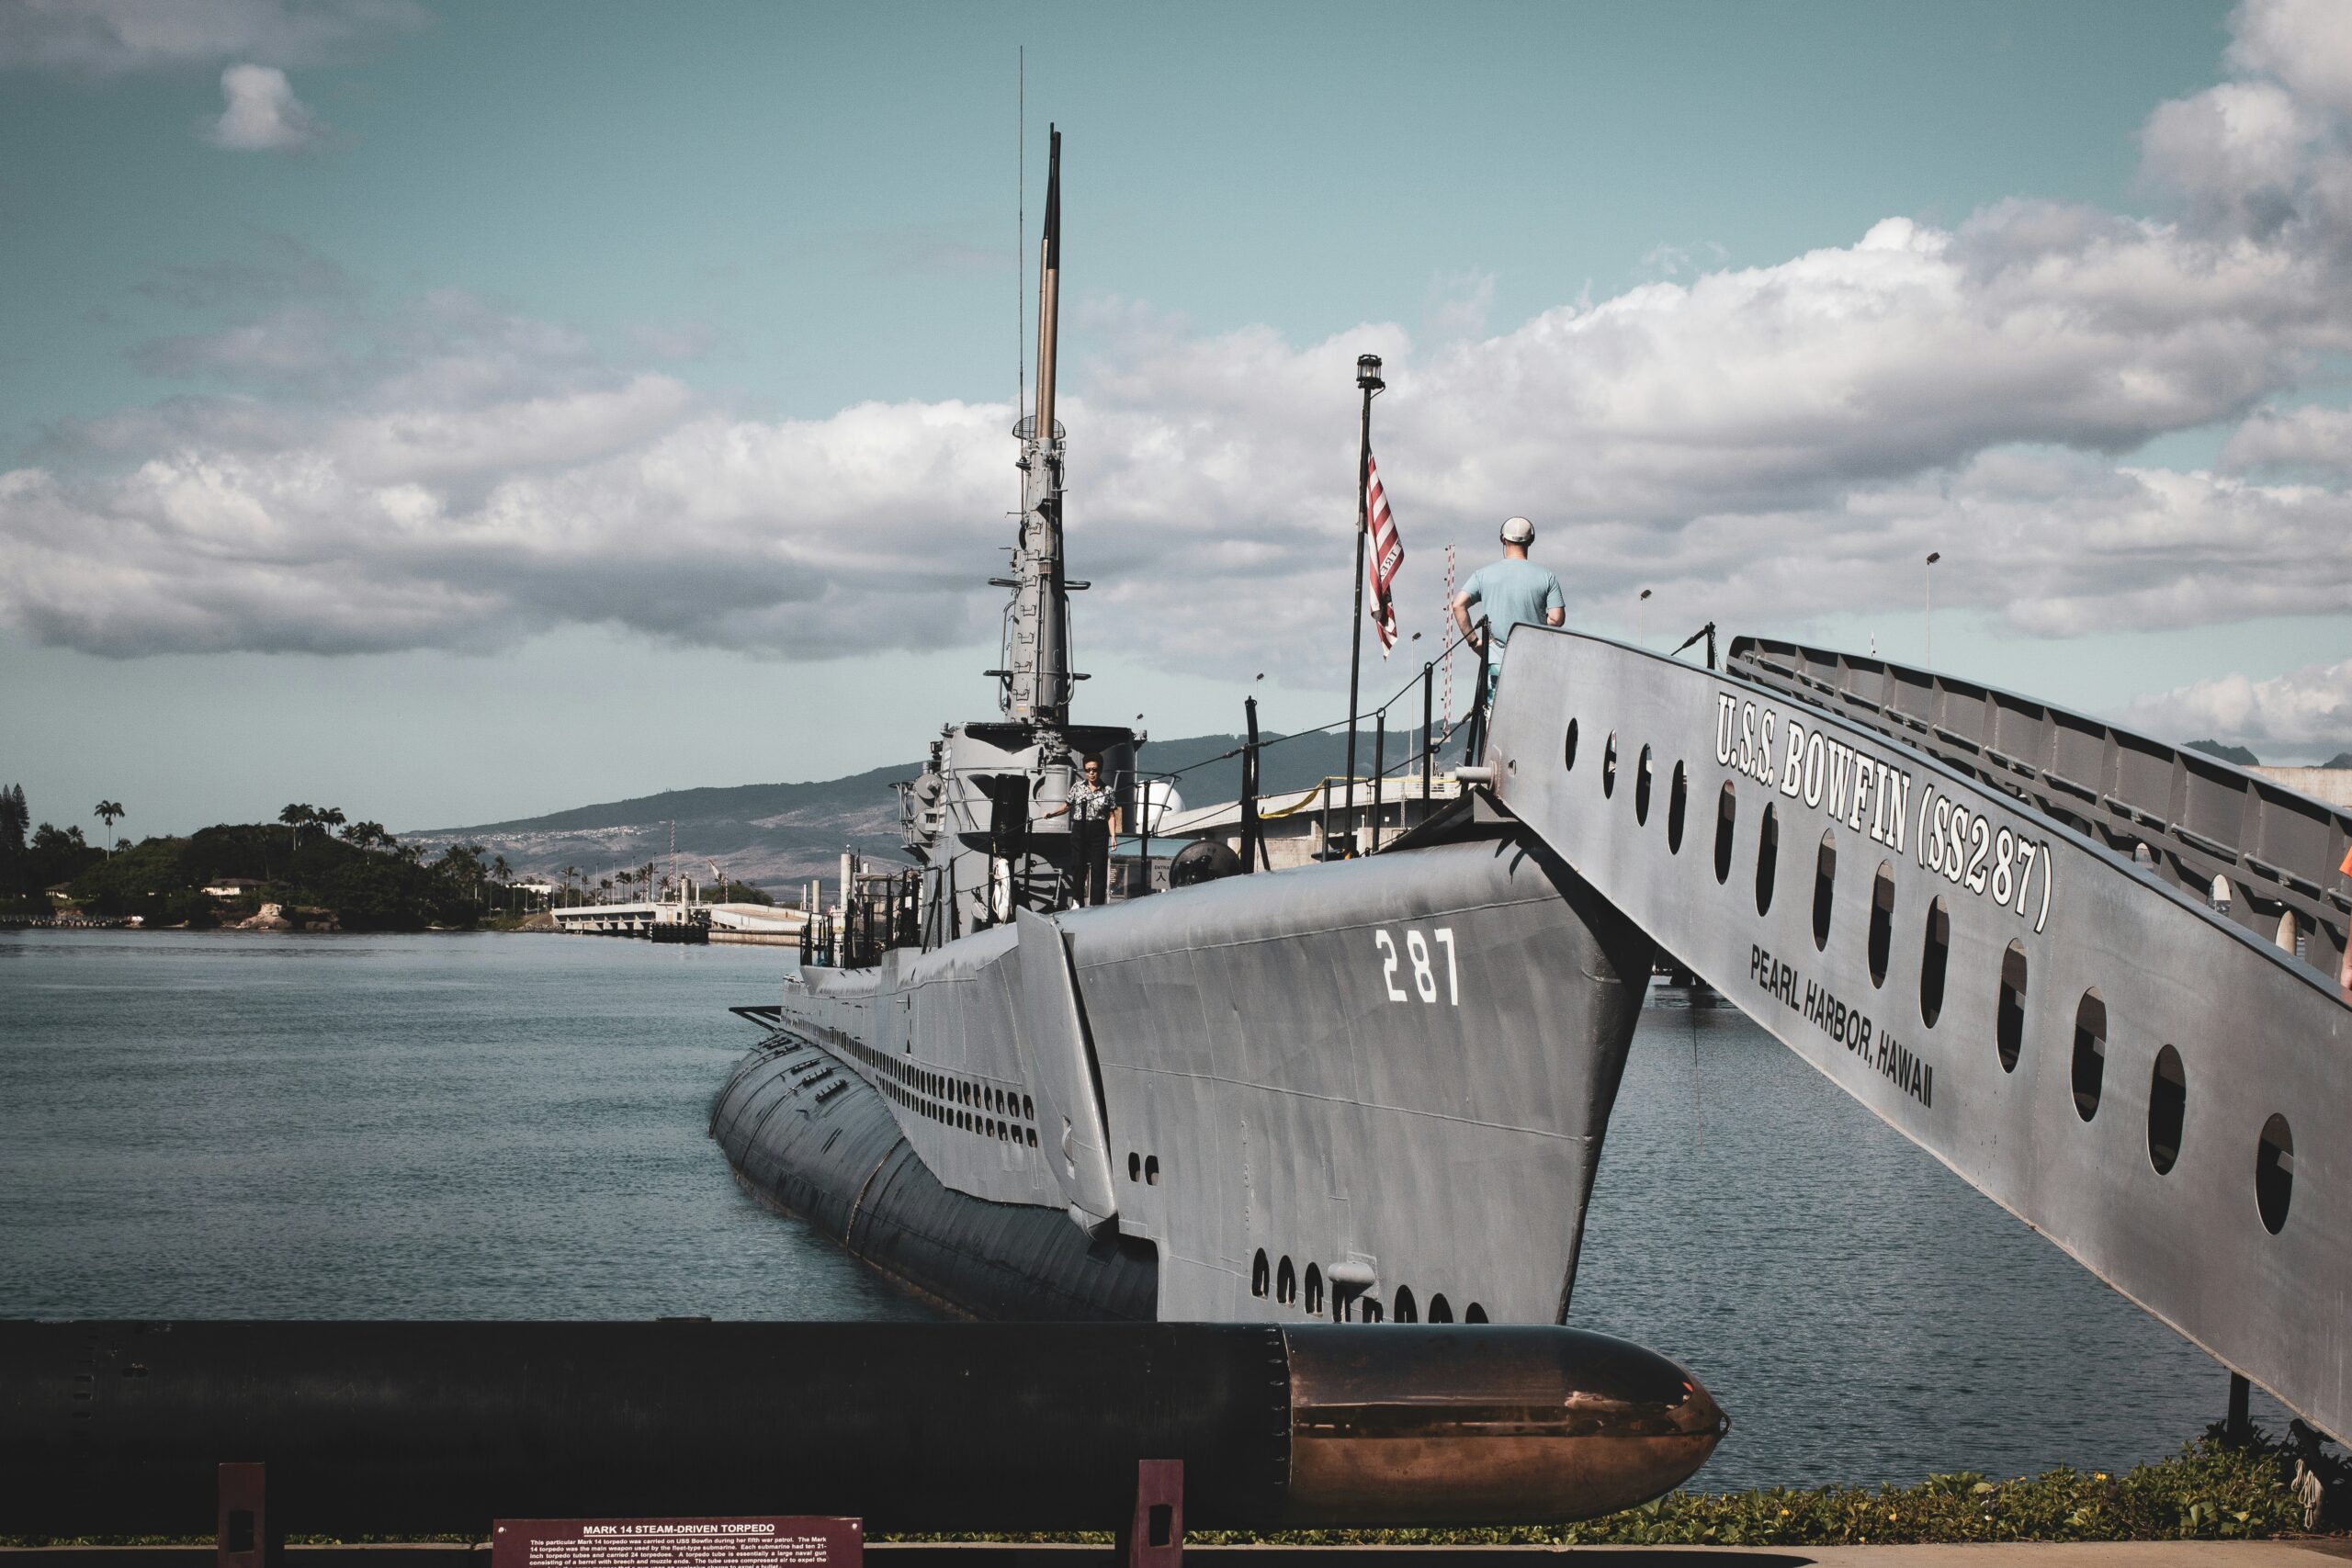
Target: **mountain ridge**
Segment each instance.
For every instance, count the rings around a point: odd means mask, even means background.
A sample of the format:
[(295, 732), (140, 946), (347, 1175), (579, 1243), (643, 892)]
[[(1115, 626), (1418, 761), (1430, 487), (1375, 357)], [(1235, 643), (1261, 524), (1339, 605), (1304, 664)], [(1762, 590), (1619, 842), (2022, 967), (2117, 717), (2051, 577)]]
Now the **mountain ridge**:
[[(690, 787), (589, 805), (524, 818), (406, 832), (401, 837), (427, 847), (470, 841), (504, 857), (518, 873), (555, 878), (571, 866), (596, 875), (649, 863), (667, 866), (674, 821), (677, 861), (690, 875), (718, 864), (730, 876), (773, 889), (835, 874), (843, 850), (888, 859), (903, 859), (894, 783), (914, 777), (922, 765), (912, 761), (830, 779), (790, 783)], [(1189, 807), (1231, 800), (1239, 795), (1241, 735), (1192, 736), (1148, 744), (1141, 763), (1147, 775), (1176, 774), (1177, 788)], [(1346, 737), (1344, 730), (1261, 736), (1261, 788), (1270, 793), (1306, 788), (1327, 776), (1344, 776)], [(1372, 731), (1359, 731), (1357, 772), (1368, 775), (1381, 739)], [(1409, 735), (1387, 737), (1385, 764), (1396, 773), (1413, 746)]]

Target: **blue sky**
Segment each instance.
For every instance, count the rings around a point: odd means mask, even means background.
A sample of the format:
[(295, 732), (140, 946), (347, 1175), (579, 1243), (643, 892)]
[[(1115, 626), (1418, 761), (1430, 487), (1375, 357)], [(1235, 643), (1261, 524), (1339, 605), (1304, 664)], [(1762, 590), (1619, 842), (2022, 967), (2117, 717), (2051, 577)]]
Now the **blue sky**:
[[(936, 721), (986, 711), (996, 604), (979, 581), (1009, 531), (1017, 251), (1033, 247), (1046, 122), (1064, 128), (1072, 570), (1102, 582), (1078, 622), (1096, 714), (1172, 734), (1232, 727), (1241, 685), (1262, 668), (1274, 725), (1322, 723), (1344, 685), (1353, 353), (1390, 355), (1382, 463), (1407, 547), (1407, 626), (1434, 629), (1445, 542), (1481, 558), (1502, 512), (1536, 515), (1582, 625), (1662, 640), (1702, 620), (1918, 657), (1919, 555), (1939, 547), (1938, 663), (2162, 729), (2225, 732), (2282, 758), (2352, 746), (2352, 581), (2346, 569), (2346, 152), (2352, 52), (2341, 7), (2320, 5), (955, 7), (295, 5), (288, 0), (0, 0), (0, 734), (40, 818), (119, 797), (150, 832), (321, 800), (402, 827), (492, 819), (673, 785), (828, 775), (915, 754)], [(1015, 48), (1027, 49), (1030, 234), (1015, 224)], [(1652, 626), (1631, 620), (1634, 585), (1656, 587)]]

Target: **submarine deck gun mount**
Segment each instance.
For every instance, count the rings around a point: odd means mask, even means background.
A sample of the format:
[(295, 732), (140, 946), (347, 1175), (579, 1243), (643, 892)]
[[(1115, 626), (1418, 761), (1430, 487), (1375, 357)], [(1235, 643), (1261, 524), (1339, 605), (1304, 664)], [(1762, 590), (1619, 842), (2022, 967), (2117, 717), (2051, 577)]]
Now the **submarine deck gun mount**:
[(494, 1517), (845, 1514), (896, 1530), (1103, 1529), (1129, 1517), (1141, 1460), (1182, 1461), (1184, 1517), (1193, 1528), (1565, 1521), (1631, 1506), (1676, 1486), (1708, 1457), (1728, 1425), (1703, 1387), (1667, 1358), (1600, 1334), (1547, 1326), (735, 1323), (15, 1322), (0, 1328), (0, 1531), (54, 1534), (192, 1532), (212, 1517), (220, 1461), (263, 1461), (272, 1528), (293, 1532), (485, 1534)]

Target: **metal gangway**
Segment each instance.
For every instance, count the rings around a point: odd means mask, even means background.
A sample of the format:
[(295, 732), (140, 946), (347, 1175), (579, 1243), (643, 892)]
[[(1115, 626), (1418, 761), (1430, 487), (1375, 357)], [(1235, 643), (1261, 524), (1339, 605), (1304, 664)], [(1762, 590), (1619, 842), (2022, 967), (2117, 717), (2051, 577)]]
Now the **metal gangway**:
[(2222, 762), (2026, 698), (1880, 660), (1743, 637), (1716, 671), (1599, 638), (1521, 626), (1510, 639), (1482, 768), (1464, 771), (1664, 948), (1858, 1100), (2136, 1303), (2327, 1434), (2352, 1437), (2352, 1020), (2335, 982), (2346, 938), (2346, 856), (2352, 818)]

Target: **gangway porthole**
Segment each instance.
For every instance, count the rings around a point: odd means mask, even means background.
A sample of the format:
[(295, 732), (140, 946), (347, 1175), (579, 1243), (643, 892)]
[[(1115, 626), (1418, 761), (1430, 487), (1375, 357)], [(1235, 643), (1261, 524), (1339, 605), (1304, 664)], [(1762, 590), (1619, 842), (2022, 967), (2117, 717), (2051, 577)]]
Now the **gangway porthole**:
[(2028, 987), (2028, 966), (2023, 946), (2020, 941), (2013, 940), (2007, 944), (2003, 959), (1996, 1019), (1996, 1049), (2004, 1072), (2014, 1072), (2021, 1052)]
[(1756, 907), (1759, 917), (1768, 914), (1772, 901), (1776, 880), (1778, 851), (1778, 829), (1776, 807), (1768, 802), (1763, 812), (1758, 840), (1758, 857), (1755, 884)]
[(1825, 830), (1817, 852), (1812, 923), (1817, 952), (1826, 950), (1831, 927), (1837, 860), (1834, 831)]
[(1578, 723), (1573, 716), (1567, 724), (1565, 735), (1563, 759), (1565, 772), (1572, 772), (1577, 757), (1578, 737)]
[(1601, 779), (1604, 797), (1612, 797), (1617, 771), (1617, 739), (1613, 730), (1609, 736), (1605, 743)]
[(2261, 1220), (2268, 1233), (2278, 1235), (2284, 1227), (2291, 1197), (2293, 1182), (2293, 1145), (2290, 1128), (2283, 1115), (2273, 1113), (2264, 1124), (2257, 1152), (2256, 1192)]
[(1925, 924), (1920, 978), (1920, 1012), (1924, 1027), (1933, 1028), (1939, 1020), (1944, 998), (1951, 934), (1949, 908), (1941, 896), (1932, 898)]
[(1719, 798), (1713, 858), (1715, 877), (1720, 885), (1727, 882), (1732, 858), (1733, 840), (1736, 808), (1735, 785), (1727, 780), (1723, 786)]
[(2148, 1144), (2151, 1165), (2158, 1175), (2167, 1174), (2177, 1161), (2185, 1121), (2185, 1071), (2179, 1053), (2172, 1043), (2165, 1043), (2159, 1049), (2152, 1072), (2148, 1116)]
[(1682, 842), (1687, 804), (1687, 779), (1684, 765), (1679, 761), (1675, 767), (1670, 786), (1667, 825), (1669, 853), (1678, 854)]
[(2107, 1011), (2100, 991), (2095, 987), (2086, 991), (2078, 1006), (2075, 1034), (2072, 1070), (2073, 1097), (2079, 1118), (2086, 1122), (2094, 1118), (2101, 1099), (2108, 1026)]
[(1645, 825), (1651, 796), (1652, 774), (1652, 749), (1645, 744), (1638, 758), (1634, 798), (1634, 812), (1637, 825)]
[(1873, 883), (1868, 943), (1869, 970), (1873, 987), (1883, 987), (1889, 965), (1895, 887), (1891, 863), (1883, 860), (1878, 865)]

